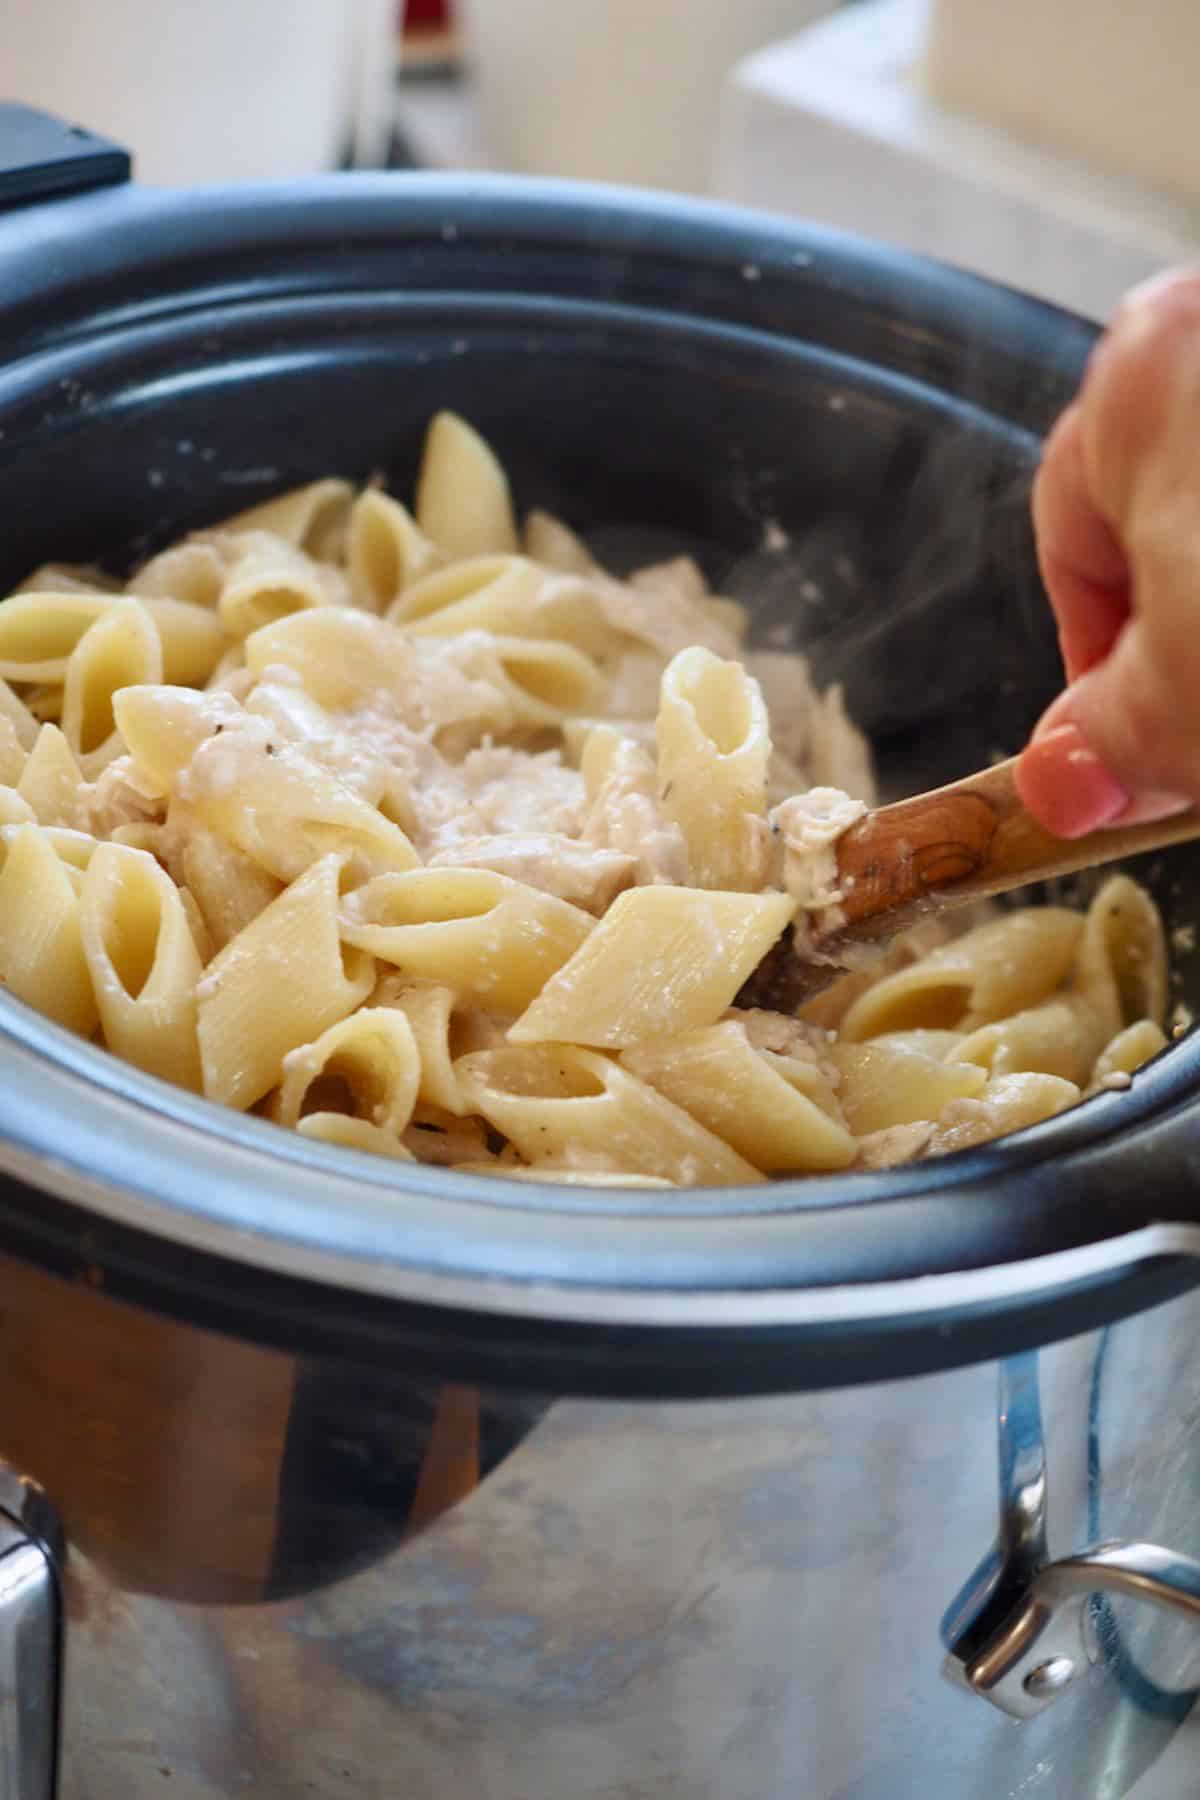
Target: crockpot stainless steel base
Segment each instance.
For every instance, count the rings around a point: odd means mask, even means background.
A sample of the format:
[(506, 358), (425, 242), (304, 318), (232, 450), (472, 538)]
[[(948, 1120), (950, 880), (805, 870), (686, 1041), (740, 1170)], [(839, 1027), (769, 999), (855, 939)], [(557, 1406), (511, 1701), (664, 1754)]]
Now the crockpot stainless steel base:
[[(0, 997), (0, 1454), (46, 1491), (0, 1484), (0, 1765), (13, 1800), (49, 1800), (56, 1742), (60, 1800), (375, 1797), (508, 1800), (1183, 1800), (1194, 1791), (1200, 1386), (1200, 1042), (1192, 1031), (1133, 1081), (1008, 1142), (907, 1169), (667, 1196), (525, 1187), (334, 1151), (163, 1086)], [(1042, 434), (1072, 392), (1094, 334), (1084, 322), (931, 264), (750, 216), (628, 193), (495, 180), (347, 177), (294, 187), (161, 196), (125, 185), (122, 155), (78, 132), (0, 110), (0, 592), (42, 559), (106, 557), (117, 569), (177, 534), (318, 473), (384, 471), (406, 492), (428, 415), (455, 406), (488, 434), (510, 467), (519, 501), (560, 511), (616, 559), (685, 547), (752, 605), (755, 633), (804, 646), (822, 683), (841, 678), (893, 788), (955, 776), (1018, 744), (1062, 677), (1030, 542), (1027, 493)], [(1172, 929), (1200, 917), (1200, 857), (1185, 849), (1140, 865)], [(1200, 1004), (1200, 965), (1177, 935), (1178, 999)]]
[[(366, 1568), (314, 1591), (259, 1604), (212, 1606), (131, 1591), (119, 1573), (138, 1557), (158, 1588), (248, 1578), (273, 1541), (244, 1459), (223, 1457), (220, 1412), (260, 1407), (268, 1445), (286, 1359), (195, 1343), (243, 1396), (213, 1390), (163, 1446), (149, 1443), (107, 1519), (109, 1542), (70, 1559), (62, 1727), (61, 1800), (220, 1800), (244, 1792), (294, 1800), (434, 1800), (479, 1794), (490, 1800), (928, 1800), (1186, 1799), (1195, 1792), (1200, 1629), (1102, 1588), (1040, 1664), (1044, 1711), (1020, 1725), (949, 1677), (944, 1643), (957, 1590), (1005, 1534), (1014, 1591), (1036, 1574), (1020, 1557), (1044, 1524), (1046, 1556), (1063, 1557), (1096, 1540), (1141, 1533), (1200, 1556), (1200, 1365), (1193, 1353), (1200, 1303), (1189, 1296), (1110, 1329), (1011, 1362), (824, 1395), (660, 1404), (559, 1401), (481, 1488)], [(311, 1444), (313, 1468), (285, 1502), (292, 1545), (374, 1543), (388, 1526), (387, 1485), (365, 1445)], [(315, 1471), (351, 1461), (359, 1449), (358, 1504), (324, 1489)], [(16, 1785), (5, 1793), (40, 1800), (45, 1788)], [(193, 1509), (184, 1490), (197, 1481), (205, 1500)]]

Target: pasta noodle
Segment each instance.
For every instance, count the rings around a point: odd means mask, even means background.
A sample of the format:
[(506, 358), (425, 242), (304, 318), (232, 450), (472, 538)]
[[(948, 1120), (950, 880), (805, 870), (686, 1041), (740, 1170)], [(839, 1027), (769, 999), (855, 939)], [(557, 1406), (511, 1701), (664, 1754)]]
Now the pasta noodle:
[(218, 662), (224, 641), (220, 625), (205, 608), (174, 598), (75, 591), (66, 593), (25, 592), (14, 595), (0, 605), (0, 676), (9, 681), (58, 684), (64, 681), (69, 658), (87, 631), (115, 608), (125, 612), (135, 603), (151, 624), (161, 644), (162, 680), (187, 683), (205, 680)]
[(969, 1149), (1126, 1086), (1166, 1046), (1167, 956), (1158, 908), (1129, 876), (1109, 876), (1086, 908), (1023, 906), (955, 931), (934, 920), (903, 934), (872, 968), (848, 974), (795, 1018), (737, 1005), (743, 985), (784, 931), (837, 904), (835, 840), (874, 797), (870, 752), (835, 687), (819, 693), (796, 654), (742, 649), (747, 615), (683, 556), (616, 578), (562, 521), (535, 509), (519, 529), (504, 469), (470, 424), (443, 412), (429, 426), (411, 510), (379, 484), (318, 479), (159, 550), (123, 583), (78, 565), (45, 563), (0, 604), (0, 982), (10, 995), (151, 1073), (328, 1147), (443, 1168), (447, 1176), (664, 1191), (872, 1168)]
[(338, 602), (346, 594), (346, 581), (341, 572), (315, 562), (283, 539), (261, 529), (240, 539), (231, 567), (225, 575), (217, 605), (219, 620), (229, 637), (244, 638), (256, 630), (291, 613)]
[(0, 712), (0, 784), (9, 787), (15, 786), (23, 771), (27, 754), (18, 737), (15, 724)]
[(322, 478), (245, 510), (226, 521), (223, 528), (226, 535), (238, 536), (251, 532), (269, 533), (319, 561), (335, 559), (340, 553), (354, 494), (351, 484), (338, 478)]
[(24, 823), (36, 823), (37, 819), (34, 810), (27, 800), (14, 788), (0, 785), (0, 828), (9, 827)]
[(428, 868), (378, 877), (349, 896), (341, 911), (341, 932), (345, 942), (384, 960), (410, 976), (449, 984), (503, 1014), (518, 1013), (582, 943), (594, 924), (586, 914), (567, 903), (488, 870)]
[(636, 888), (619, 896), (569, 962), (543, 984), (537, 996), (508, 1034), (513, 1042), (556, 1040), (606, 1047), (634, 1046), (649, 1036), (687, 1031), (715, 1021), (731, 1004), (739, 988), (783, 932), (795, 912), (795, 903), (786, 895), (747, 895), (662, 886)]
[(27, 759), (17, 785), (17, 792), (29, 804), (41, 824), (72, 826), (77, 820), (83, 776), (64, 735), (58, 727), (49, 723), (42, 726)]
[(373, 984), (374, 972), (370, 957), (343, 949), (337, 928), (339, 857), (333, 854), (314, 864), (221, 949), (197, 985), (199, 1045), (205, 1095), (241, 1110), (254, 1105), (279, 1083), (287, 1053), (309, 1043), (361, 1004)]
[(682, 1179), (689, 1184), (755, 1181), (755, 1168), (686, 1112), (608, 1058), (573, 1045), (508, 1046), (467, 1056), (457, 1065), (464, 1092), (478, 1111), (507, 1137), (530, 1164), (552, 1162), (571, 1167), (602, 1168), (614, 1163), (622, 1172)]
[(80, 901), (80, 925), (83, 948), (106, 1042), (117, 1054), (149, 1072), (198, 1091), (200, 1084), (196, 994), (202, 967), (177, 887), (151, 855), (108, 842), (97, 846), (88, 863)]
[[(292, 1049), (284, 1059), (283, 1078), (272, 1104), (272, 1116), (284, 1125), (295, 1126), (306, 1113), (328, 1110), (329, 1089), (340, 1084), (344, 1097), (342, 1113), (398, 1138), (409, 1123), (415, 1107), (420, 1076), (419, 1052), (409, 1021), (402, 1012), (382, 1007), (364, 1007), (328, 1028), (315, 1042)], [(325, 1096), (326, 1106), (306, 1105), (315, 1094)]]
[(61, 728), (72, 750), (84, 769), (99, 768), (119, 754), (122, 747), (115, 723), (112, 698), (118, 690), (138, 683), (157, 684), (163, 680), (163, 657), (159, 637), (148, 614), (137, 601), (117, 603), (97, 618), (84, 634), (66, 662)]
[(466, 422), (446, 411), (434, 417), (428, 431), (416, 491), (416, 519), (423, 533), (450, 557), (457, 558), (517, 550), (517, 534), (506, 477), (489, 446)]
[(18, 744), (26, 752), (32, 749), (39, 728), (38, 722), (8, 682), (0, 677), (0, 715), (11, 728)]
[[(419, 1099), (454, 1116), (462, 1116), (469, 1109), (452, 1063), (451, 1033), (457, 995), (451, 988), (437, 985), (412, 985), (397, 981), (394, 993), (387, 993), (386, 1003), (401, 1012), (407, 1020), (413, 1035), (418, 1059)], [(385, 996), (382, 992), (376, 996), (381, 1002)]]
[(833, 1089), (812, 1063), (784, 1057), (751, 1046), (742, 1026), (731, 1020), (717, 1025), (644, 1043), (640, 1048), (622, 1053), (622, 1065), (672, 1100), (764, 1172), (833, 1170), (845, 1168), (855, 1159), (856, 1145)]
[(310, 1113), (297, 1120), (296, 1129), (301, 1135), (316, 1141), (411, 1162), (417, 1159), (399, 1138), (366, 1120), (334, 1111)]
[(351, 510), (348, 529), (347, 570), (354, 599), (378, 613), (384, 613), (417, 578), (436, 561), (437, 551), (403, 506), (392, 497), (372, 487), (357, 497)]
[(4, 843), (0, 877), (0, 982), (14, 995), (69, 1028), (88, 1036), (97, 1024), (98, 1012), (81, 939), (79, 899), (76, 888), (47, 833), (34, 824), (18, 825)]
[(767, 714), (760, 686), (736, 663), (724, 661), (697, 647), (680, 652), (665, 670), (657, 719), (658, 766), (664, 812), (680, 826), (687, 849), (690, 882), (702, 888), (755, 890), (763, 884), (766, 851), (767, 771), (771, 747)]

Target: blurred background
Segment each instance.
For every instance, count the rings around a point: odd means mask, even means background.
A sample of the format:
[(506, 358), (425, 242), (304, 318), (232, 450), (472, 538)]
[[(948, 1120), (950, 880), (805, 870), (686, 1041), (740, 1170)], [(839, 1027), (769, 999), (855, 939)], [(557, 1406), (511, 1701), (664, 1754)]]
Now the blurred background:
[(1200, 79), (1200, 0), (823, 0), (406, 0), (36, 0), (0, 0), (0, 97), (40, 106), (117, 138), (133, 150), (140, 179), (164, 185), (295, 177), (328, 168), (385, 166), (501, 170), (629, 183), (724, 198), (857, 231), (952, 261), (1101, 318), (1130, 284), (1166, 264), (1194, 259), (1200, 244), (1200, 158), (1195, 154), (1194, 99)]

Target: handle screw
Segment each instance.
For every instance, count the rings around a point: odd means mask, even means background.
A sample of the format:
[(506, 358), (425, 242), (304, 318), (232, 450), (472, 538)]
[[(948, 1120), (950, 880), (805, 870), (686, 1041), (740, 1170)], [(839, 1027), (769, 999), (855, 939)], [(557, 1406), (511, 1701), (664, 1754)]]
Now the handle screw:
[(1064, 1656), (1050, 1658), (1027, 1673), (1022, 1684), (1025, 1692), (1033, 1699), (1051, 1699), (1064, 1690), (1075, 1677), (1076, 1667), (1073, 1660)]

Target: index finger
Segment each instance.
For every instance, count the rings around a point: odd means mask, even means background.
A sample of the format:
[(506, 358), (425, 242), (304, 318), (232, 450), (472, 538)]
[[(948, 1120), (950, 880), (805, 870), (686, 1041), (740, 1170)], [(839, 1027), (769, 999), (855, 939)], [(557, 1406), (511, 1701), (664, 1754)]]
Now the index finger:
[(1060, 643), (1068, 684), (1108, 655), (1130, 613), (1130, 576), (1126, 557), (1109, 523), (1101, 516), (1092, 497), (1083, 452), (1080, 405), (1078, 401), (1063, 414), (1049, 436), (1033, 488), (1033, 516), (1039, 564), (1058, 625)]

